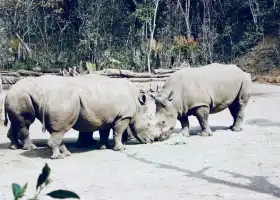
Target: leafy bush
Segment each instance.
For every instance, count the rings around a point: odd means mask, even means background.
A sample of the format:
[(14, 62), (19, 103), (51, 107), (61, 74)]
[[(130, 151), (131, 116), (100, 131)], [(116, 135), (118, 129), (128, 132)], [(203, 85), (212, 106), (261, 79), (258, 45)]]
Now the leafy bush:
[[(51, 170), (48, 165), (49, 164), (45, 164), (45, 165), (42, 170), (42, 171), (37, 180), (36, 191), (36, 192), (33, 198), (29, 198), (28, 200), (39, 200), (39, 196), (44, 188), (48, 186), (51, 182), (51, 179), (49, 178)], [(71, 191), (59, 189), (48, 193), (46, 195), (56, 199), (64, 199), (69, 198), (80, 199), (80, 197), (75, 193)], [(24, 195), (28, 186), (28, 183), (26, 183), (22, 188), (19, 184), (13, 183), (12, 185), (12, 189), (14, 197), (14, 200), (18, 200), (22, 198)]]

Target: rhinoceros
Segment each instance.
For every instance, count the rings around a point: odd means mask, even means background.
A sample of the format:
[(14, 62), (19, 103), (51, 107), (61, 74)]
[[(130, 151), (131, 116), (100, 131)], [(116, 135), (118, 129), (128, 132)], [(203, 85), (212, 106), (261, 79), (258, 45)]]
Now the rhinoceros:
[[(46, 75), (38, 77), (28, 77), (21, 80), (14, 84), (12, 88), (8, 91), (6, 96), (4, 105), (5, 113), (5, 118), (4, 125), (7, 126), (8, 122), (8, 115), (11, 122), (7, 135), (11, 142), (10, 147), (12, 149), (17, 149), (21, 146), (19, 143), (18, 138), (23, 144), (22, 149), (26, 150), (37, 149), (36, 145), (34, 145), (30, 139), (29, 134), (29, 129), (30, 125), (34, 122), (36, 118), (41, 121), (42, 119), (42, 101), (48, 94), (44, 88), (51, 83), (56, 83), (56, 81), (66, 77), (57, 76), (53, 75)], [(92, 137), (92, 132), (87, 134), (83, 132), (79, 132), (79, 136), (76, 145), (78, 147), (86, 147), (95, 144), (96, 142)], [(124, 142), (132, 138), (131, 131), (127, 130), (122, 137)], [(108, 77), (99, 75), (89, 74), (82, 77), (90, 77), (95, 80), (97, 79), (108, 78)], [(74, 78), (80, 78), (79, 76)]]
[(90, 132), (99, 130), (100, 134), (100, 146), (108, 146), (109, 131), (112, 127), (115, 144), (113, 148), (116, 151), (124, 150), (125, 148), (121, 141), (123, 133), (129, 126), (135, 137), (142, 143), (150, 143), (156, 139), (161, 137), (162, 130), (160, 124), (155, 116), (155, 103), (153, 99), (150, 95), (143, 93), (132, 83), (125, 79), (108, 79), (96, 80), (83, 78), (81, 79), (64, 80), (59, 83), (59, 87), (48, 90), (48, 97), (44, 100), (42, 116), (43, 130), (47, 130), (52, 134), (47, 144), (52, 150), (52, 159), (61, 159), (71, 154), (64, 145), (62, 141), (65, 133), (72, 128), (82, 132)]
[(205, 66), (194, 68), (184, 68), (179, 70), (171, 75), (160, 90), (157, 95), (152, 95), (156, 102), (156, 115), (164, 127), (163, 132), (171, 132), (175, 127), (177, 119), (180, 121), (182, 128), (181, 133), (189, 137), (189, 123), (188, 116), (195, 115), (202, 129), (201, 136), (212, 136), (213, 133), (208, 124), (208, 118), (209, 114), (217, 113), (222, 111), (227, 108), (229, 109), (234, 121), (232, 126), (230, 126), (232, 131), (242, 131), (241, 125), (244, 117), (244, 112), (251, 95), (251, 75), (243, 71), (236, 65), (213, 63)]

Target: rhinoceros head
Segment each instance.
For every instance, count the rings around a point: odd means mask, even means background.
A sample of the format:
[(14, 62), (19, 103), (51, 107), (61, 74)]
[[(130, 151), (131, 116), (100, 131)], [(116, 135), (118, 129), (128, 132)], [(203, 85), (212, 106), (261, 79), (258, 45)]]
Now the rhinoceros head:
[(155, 113), (156, 108), (155, 101), (149, 94), (141, 93), (140, 94), (138, 98), (138, 109), (136, 114), (133, 119), (133, 123), (130, 126), (132, 131), (134, 135), (138, 140), (139, 142), (144, 143), (150, 143), (161, 138), (162, 132), (160, 122), (156, 116)]
[(172, 102), (172, 101), (174, 98), (174, 91), (172, 90), (167, 92), (162, 90), (163, 91), (159, 92), (157, 95), (152, 95), (153, 99), (154, 98), (156, 106), (156, 116), (160, 122), (162, 128), (162, 132), (163, 132), (162, 136), (167, 135), (169, 135), (175, 127), (176, 126), (177, 116), (178, 115), (177, 111)]

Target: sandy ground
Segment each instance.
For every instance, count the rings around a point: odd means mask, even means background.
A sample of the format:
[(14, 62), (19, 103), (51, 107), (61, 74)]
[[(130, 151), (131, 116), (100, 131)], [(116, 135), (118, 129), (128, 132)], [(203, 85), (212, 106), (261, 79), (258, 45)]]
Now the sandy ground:
[[(246, 111), (243, 132), (236, 133), (226, 129), (233, 122), (228, 110), (210, 116), (210, 123), (214, 133), (213, 137), (205, 138), (195, 135), (200, 129), (194, 116), (190, 118), (192, 136), (188, 138), (181, 138), (185, 144), (178, 144), (171, 139), (163, 142), (146, 145), (127, 145), (127, 149), (123, 152), (115, 152), (111, 150), (81, 149), (74, 149), (74, 143), (77, 137), (77, 132), (72, 130), (66, 134), (66, 142), (73, 155), (63, 160), (50, 160), (51, 151), (45, 145), (49, 135), (41, 133), (41, 124), (37, 120), (31, 127), (31, 137), (40, 147), (37, 151), (8, 150), (9, 141), (6, 137), (7, 127), (0, 126), (0, 200), (12, 199), (11, 183), (16, 182), (22, 185), (28, 181), (28, 197), (34, 194), (37, 178), (44, 164), (48, 163), (52, 170), (51, 177), (53, 181), (49, 187), (42, 194), (42, 199), (51, 199), (43, 195), (54, 189), (65, 189), (72, 190), (79, 194), (81, 199), (90, 200), (149, 200), (159, 199), (166, 200), (189, 199), (193, 200), (246, 199), (263, 199), (267, 200), (280, 198), (280, 111), (279, 107), (280, 101), (280, 86), (254, 84), (253, 95)], [(93, 136), (98, 137), (97, 132)]]

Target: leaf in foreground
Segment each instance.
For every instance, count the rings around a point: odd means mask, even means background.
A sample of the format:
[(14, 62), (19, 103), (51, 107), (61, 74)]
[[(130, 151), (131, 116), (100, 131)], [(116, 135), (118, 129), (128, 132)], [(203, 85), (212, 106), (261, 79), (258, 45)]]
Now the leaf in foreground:
[(80, 198), (76, 193), (66, 190), (57, 190), (53, 191), (47, 194), (49, 196), (53, 198), (59, 199), (63, 199), (70, 198), (80, 199)]
[(20, 193), (21, 193), (21, 186), (19, 184), (13, 183), (12, 185), (12, 189), (14, 197), (17, 199), (18, 198)]
[(38, 189), (42, 184), (46, 182), (50, 174), (51, 169), (49, 167), (47, 163), (46, 163), (43, 169), (42, 168), (42, 172), (39, 176), (37, 182), (36, 189)]

